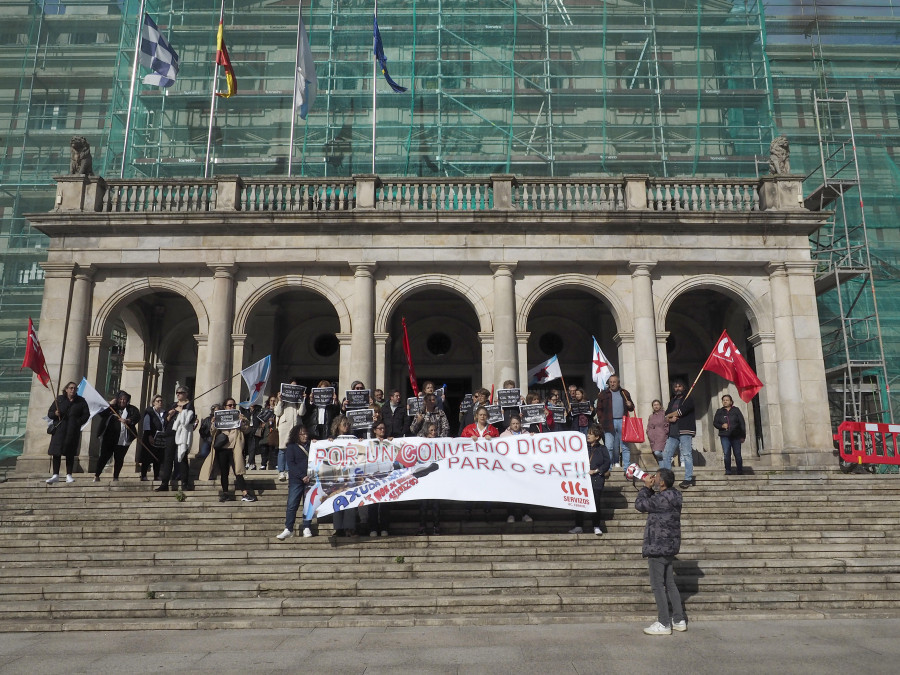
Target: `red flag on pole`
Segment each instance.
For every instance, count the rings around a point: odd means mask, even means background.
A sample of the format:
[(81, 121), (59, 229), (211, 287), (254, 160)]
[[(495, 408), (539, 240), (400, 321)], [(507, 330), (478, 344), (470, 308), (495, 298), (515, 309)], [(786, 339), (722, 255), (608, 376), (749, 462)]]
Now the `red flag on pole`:
[(25, 356), (23, 361), (22, 368), (31, 368), (44, 386), (48, 387), (50, 379), (42, 349), (33, 327), (33, 320), (29, 318), (28, 332)]
[(702, 369), (711, 371), (736, 384), (741, 399), (745, 402), (749, 402), (764, 386), (755, 373), (736, 347), (726, 331), (723, 332)]
[(403, 338), (403, 348), (407, 359), (408, 365), (410, 382), (414, 396), (418, 396), (419, 394), (409, 341), (405, 317), (402, 318)]

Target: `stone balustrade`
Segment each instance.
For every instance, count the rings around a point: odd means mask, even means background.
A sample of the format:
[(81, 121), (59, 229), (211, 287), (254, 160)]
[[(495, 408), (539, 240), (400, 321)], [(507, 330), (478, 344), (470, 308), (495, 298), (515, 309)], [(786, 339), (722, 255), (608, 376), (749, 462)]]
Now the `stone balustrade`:
[(271, 211), (293, 212), (316, 211), (520, 211), (543, 212), (644, 211), (729, 212), (803, 210), (800, 176), (769, 176), (757, 179), (663, 178), (644, 176), (625, 176), (621, 178), (538, 178), (495, 175), (485, 178), (383, 178), (376, 175), (360, 175), (349, 178), (320, 179), (284, 177), (243, 179), (238, 176), (222, 176), (211, 179), (136, 179), (108, 180), (92, 176), (57, 176), (56, 211), (134, 212)]

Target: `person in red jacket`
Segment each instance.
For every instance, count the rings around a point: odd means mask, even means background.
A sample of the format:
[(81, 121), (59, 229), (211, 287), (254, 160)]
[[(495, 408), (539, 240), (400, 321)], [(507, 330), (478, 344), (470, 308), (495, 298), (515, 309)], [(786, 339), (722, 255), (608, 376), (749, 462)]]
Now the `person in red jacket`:
[(464, 438), (483, 439), (497, 438), (500, 434), (497, 428), (487, 423), (488, 415), (487, 409), (483, 406), (479, 406), (475, 412), (475, 422), (465, 427), (460, 436)]

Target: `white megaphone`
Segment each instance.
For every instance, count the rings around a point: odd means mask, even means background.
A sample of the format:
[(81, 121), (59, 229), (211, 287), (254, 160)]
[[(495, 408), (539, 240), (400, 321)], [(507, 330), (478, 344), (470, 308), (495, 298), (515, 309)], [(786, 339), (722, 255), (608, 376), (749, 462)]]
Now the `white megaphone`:
[(626, 479), (631, 480), (635, 479), (642, 480), (646, 472), (641, 469), (636, 463), (632, 463), (627, 467), (625, 471), (625, 475)]

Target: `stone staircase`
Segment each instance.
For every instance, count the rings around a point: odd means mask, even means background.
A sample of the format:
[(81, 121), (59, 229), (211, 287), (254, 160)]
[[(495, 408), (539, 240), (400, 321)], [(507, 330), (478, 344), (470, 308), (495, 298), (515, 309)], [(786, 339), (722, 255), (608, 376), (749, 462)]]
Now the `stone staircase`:
[[(506, 509), (496, 504), (488, 521), (480, 509), (467, 521), (461, 504), (444, 504), (440, 536), (416, 536), (418, 511), (415, 505), (394, 505), (390, 537), (333, 539), (330, 524), (320, 524), (316, 538), (274, 539), (282, 526), (287, 489), (270, 471), (249, 474), (260, 498), (256, 503), (218, 502), (215, 485), (200, 485), (180, 503), (174, 493), (151, 493), (151, 484), (128, 478), (91, 484), (89, 476), (78, 475), (75, 483), (46, 486), (43, 481), (13, 477), (0, 488), (0, 630), (48, 630), (210, 627), (496, 624), (651, 619), (656, 612), (640, 553), (644, 516), (632, 509), (636, 489), (616, 475), (604, 494), (605, 536), (565, 534), (573, 525), (569, 513), (533, 507), (534, 523), (506, 523)], [(763, 616), (900, 616), (900, 534), (897, 530), (900, 501), (896, 476), (848, 475), (816, 469), (740, 476), (698, 473), (698, 485), (686, 491), (683, 518), (683, 546), (675, 568), (690, 620)]]

